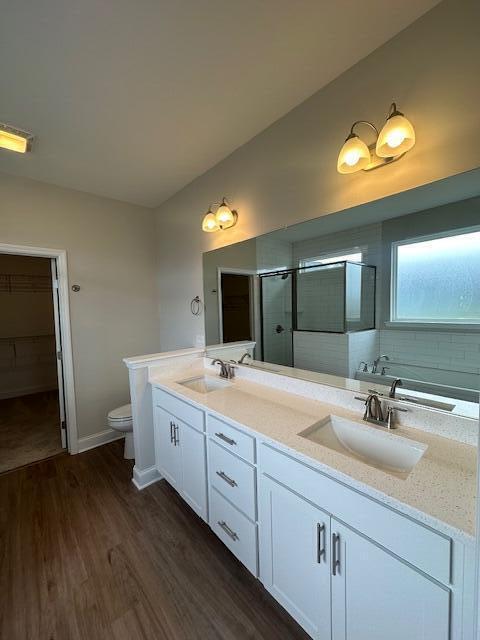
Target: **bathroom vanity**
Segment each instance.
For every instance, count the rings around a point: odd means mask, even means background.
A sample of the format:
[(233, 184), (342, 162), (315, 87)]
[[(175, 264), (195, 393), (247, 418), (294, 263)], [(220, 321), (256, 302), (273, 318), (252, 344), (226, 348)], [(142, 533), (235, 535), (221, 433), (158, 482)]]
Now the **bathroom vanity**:
[[(235, 380), (222, 381), (208, 360), (193, 354), (188, 362), (157, 368), (149, 363), (141, 397), (138, 384), (131, 384), (134, 406), (150, 401), (153, 426), (155, 475), (151, 481), (164, 478), (311, 637), (323, 640), (473, 640), (474, 537), (476, 449), (471, 445), (436, 435), (434, 428), (427, 431), (402, 425), (392, 432), (362, 423), (362, 406), (351, 393), (343, 407), (333, 389), (323, 388), (322, 393), (331, 396), (331, 403), (290, 392), (285, 378), (239, 366)], [(376, 453), (371, 460), (355, 453), (357, 445)], [(366, 429), (357, 444), (348, 439), (357, 435)], [(349, 446), (342, 451), (339, 440)]]

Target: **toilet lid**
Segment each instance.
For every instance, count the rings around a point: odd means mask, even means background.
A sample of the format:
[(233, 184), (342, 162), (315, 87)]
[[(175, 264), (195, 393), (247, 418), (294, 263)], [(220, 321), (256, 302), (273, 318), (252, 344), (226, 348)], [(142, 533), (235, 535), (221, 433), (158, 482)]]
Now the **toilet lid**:
[(132, 413), (131, 404), (127, 404), (113, 410), (108, 413), (108, 418), (112, 420), (124, 420), (132, 417)]

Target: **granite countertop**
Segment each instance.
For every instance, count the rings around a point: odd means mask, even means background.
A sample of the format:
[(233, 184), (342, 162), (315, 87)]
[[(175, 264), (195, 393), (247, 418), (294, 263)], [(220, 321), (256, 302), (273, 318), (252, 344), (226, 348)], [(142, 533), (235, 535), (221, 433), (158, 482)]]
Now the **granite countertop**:
[(198, 375), (212, 375), (209, 371), (196, 365), (168, 374), (154, 374), (149, 378), (152, 385), (168, 391), (211, 412), (228, 419), (281, 449), (293, 454), (300, 460), (319, 469), (326, 474), (446, 534), (474, 545), (476, 509), (476, 477), (477, 449), (472, 446), (416, 429), (402, 426), (395, 430), (393, 436), (398, 435), (426, 444), (428, 448), (422, 458), (406, 478), (394, 475), (349, 456), (297, 435), (331, 413), (361, 422), (362, 408), (360, 404), (358, 414), (345, 409), (242, 379), (234, 379), (229, 386), (203, 394), (184, 387), (176, 382)]

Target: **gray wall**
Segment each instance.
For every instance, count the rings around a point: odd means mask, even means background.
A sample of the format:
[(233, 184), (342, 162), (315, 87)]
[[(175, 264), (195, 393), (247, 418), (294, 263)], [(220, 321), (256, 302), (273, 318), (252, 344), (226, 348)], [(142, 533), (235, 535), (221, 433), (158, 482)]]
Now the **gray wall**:
[(205, 340), (207, 345), (212, 345), (220, 343), (219, 334), (219, 319), (218, 302), (219, 304), (218, 269), (220, 268), (256, 271), (257, 265), (256, 240), (251, 240), (231, 247), (227, 247), (214, 252), (205, 253), (203, 257), (203, 273), (204, 277), (203, 288), (203, 294), (205, 314)]
[[(203, 317), (197, 318), (188, 313), (188, 301), (202, 290), (202, 252), (249, 238), (294, 223), (322, 216), (470, 170), (480, 165), (480, 130), (478, 126), (478, 105), (480, 101), (480, 84), (475, 80), (478, 76), (480, 4), (475, 0), (446, 0), (405, 30), (185, 188), (158, 209), (159, 283), (161, 313), (160, 326), (161, 347), (165, 349), (193, 345), (196, 335), (203, 333)], [(417, 128), (417, 145), (402, 161), (372, 172), (342, 176), (335, 171), (337, 154), (352, 122), (364, 118), (381, 124), (391, 100), (396, 100)], [(231, 199), (239, 214), (239, 223), (234, 229), (214, 234), (201, 232), (202, 213), (211, 201), (216, 201), (224, 194)]]
[(67, 251), (70, 284), (77, 283), (82, 287), (80, 293), (70, 293), (70, 304), (79, 437), (96, 433), (107, 428), (106, 415), (109, 410), (129, 401), (128, 376), (122, 357), (159, 351), (156, 276), (155, 222), (152, 212), (143, 208), (48, 185), (33, 181), (0, 174), (0, 243), (63, 249)]

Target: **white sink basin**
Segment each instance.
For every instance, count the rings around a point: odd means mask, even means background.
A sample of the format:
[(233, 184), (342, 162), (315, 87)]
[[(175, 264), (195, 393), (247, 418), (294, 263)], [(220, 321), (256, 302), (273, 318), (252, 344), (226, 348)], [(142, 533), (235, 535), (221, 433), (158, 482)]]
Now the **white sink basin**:
[(232, 385), (229, 382), (208, 376), (202, 375), (176, 382), (179, 384), (197, 392), (205, 394)]
[(424, 455), (427, 445), (394, 434), (380, 427), (372, 427), (333, 415), (330, 415), (320, 422), (313, 425), (298, 435), (342, 453), (352, 455), (372, 466), (401, 474), (406, 477)]

